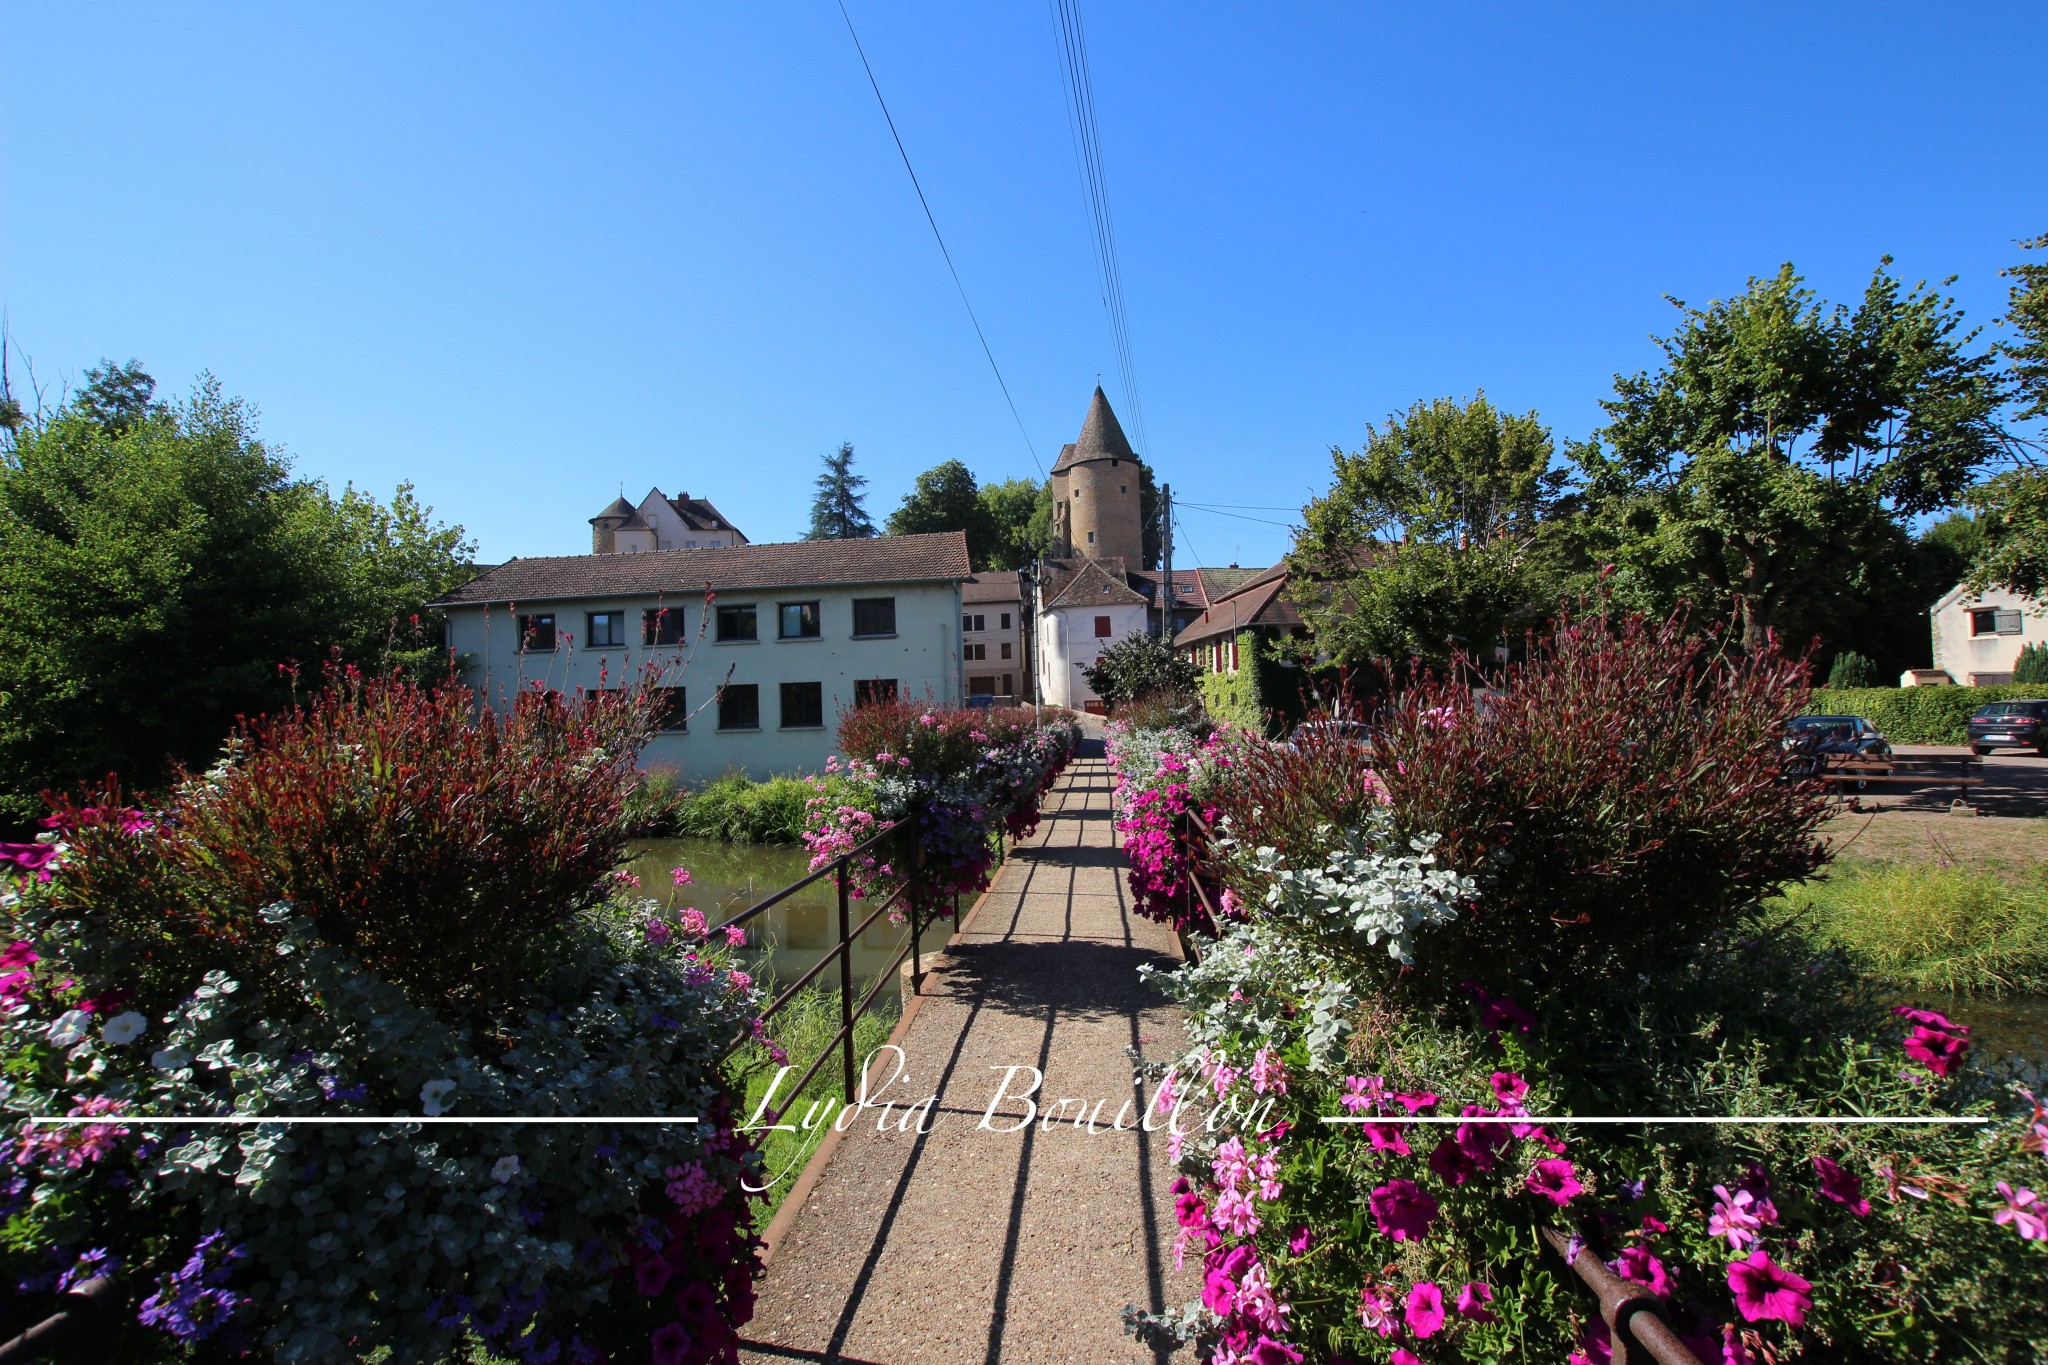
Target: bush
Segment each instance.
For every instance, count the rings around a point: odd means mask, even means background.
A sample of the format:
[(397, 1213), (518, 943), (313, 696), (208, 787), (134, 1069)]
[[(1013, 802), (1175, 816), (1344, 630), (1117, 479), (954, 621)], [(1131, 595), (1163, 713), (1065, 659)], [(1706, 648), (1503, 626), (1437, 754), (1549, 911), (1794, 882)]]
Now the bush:
[(1103, 649), (1092, 665), (1082, 665), (1082, 674), (1089, 687), (1114, 709), (1119, 705), (1155, 693), (1182, 695), (1194, 693), (1201, 675), (1195, 665), (1175, 651), (1169, 641), (1146, 634), (1131, 634)]
[(119, 787), (107, 787), (87, 804), (60, 798), (52, 818), (77, 852), (65, 899), (114, 935), (176, 962), (179, 981), (201, 960), (252, 984), (276, 967), (277, 928), (259, 912), (282, 900), (313, 922), (320, 936), (430, 1009), (454, 1002), (482, 1005), (518, 998), (534, 951), (552, 930), (603, 901), (627, 840), (625, 794), (650, 722), (639, 693), (608, 691), (570, 704), (536, 689), (521, 693), (508, 715), (480, 708), (465, 688), (424, 689), (396, 680), (366, 681), (346, 673), (307, 707), (246, 726), (214, 770), (181, 777), (146, 840), (85, 812), (122, 806)]
[[(0, 1279), (19, 1288), (0, 1308), (0, 1337), (45, 1316), (68, 1283), (106, 1273), (138, 1307), (111, 1359), (262, 1357), (299, 1362), (446, 1361), (476, 1349), (536, 1365), (612, 1358), (733, 1361), (758, 1270), (740, 1178), (756, 1166), (718, 1059), (753, 1026), (759, 995), (696, 921), (607, 899), (642, 708), (638, 698), (521, 699), (510, 717), (468, 714), (463, 696), (373, 683), (343, 688), (305, 713), (254, 727), (230, 763), (182, 783), (160, 813), (63, 805), (40, 880), (24, 880), (0, 908), (0, 1106), (10, 1114), (104, 1117), (93, 1126), (24, 1127), (7, 1138), (0, 1192)], [(409, 1115), (465, 1117), (697, 1115), (699, 1124), (449, 1124), (425, 1132)], [(169, 1116), (393, 1117), (393, 1123), (197, 1126)]]
[(1402, 691), (1382, 714), (1376, 756), (1402, 836), (1442, 835), (1441, 857), (1482, 884), (1480, 904), (1431, 936), (1427, 970), (1437, 991), (1468, 977), (1516, 991), (1633, 975), (1687, 959), (1706, 935), (1818, 867), (1823, 855), (1814, 833), (1829, 811), (1819, 783), (1785, 780), (1780, 736), (1804, 701), (1804, 664), (1771, 651), (1731, 658), (1687, 633), (1683, 621), (1561, 613), (1553, 634), (1530, 644), (1527, 661), (1510, 667), (1482, 707), (1464, 683), (1432, 677)]
[(2015, 685), (2048, 685), (2048, 644), (2031, 644), (2023, 647), (2015, 663), (2013, 679)]
[(741, 843), (772, 843), (793, 844), (801, 841), (807, 803), (814, 791), (802, 778), (780, 776), (757, 782), (739, 773), (729, 773), (681, 800), (673, 826), (675, 834)]
[(2000, 700), (2048, 698), (2048, 684), (2015, 685), (1980, 687), (1942, 686), (1813, 691), (1805, 707), (1805, 714), (1857, 714), (1869, 720), (1894, 744), (1967, 745), (1967, 720), (1985, 703)]
[(1876, 664), (1868, 657), (1853, 651), (1845, 651), (1835, 656), (1826, 687), (1837, 690), (1878, 686)]
[(1787, 905), (1821, 940), (1852, 952), (1873, 974), (1902, 990), (1968, 993), (2048, 992), (2048, 881), (2015, 882), (1997, 875), (1913, 864), (1839, 865), (1828, 879), (1793, 889), (1786, 897)]
[(629, 834), (641, 838), (676, 837), (688, 795), (677, 772), (669, 767), (642, 771), (627, 792), (624, 818)]

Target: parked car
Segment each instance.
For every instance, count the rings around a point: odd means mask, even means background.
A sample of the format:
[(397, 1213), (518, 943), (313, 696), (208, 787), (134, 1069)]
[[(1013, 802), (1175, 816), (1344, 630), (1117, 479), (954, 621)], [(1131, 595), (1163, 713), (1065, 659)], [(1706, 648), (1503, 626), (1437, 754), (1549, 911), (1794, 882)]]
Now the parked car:
[(1788, 725), (1782, 742), (1787, 754), (1787, 771), (1799, 775), (1811, 774), (1849, 763), (1874, 763), (1888, 761), (1893, 753), (1890, 744), (1869, 720), (1854, 715), (1811, 715), (1794, 718)]
[(2048, 758), (2048, 700), (2012, 700), (1992, 702), (1980, 707), (1967, 723), (1968, 739), (1972, 753), (1981, 756), (1997, 748), (2026, 748)]
[(1288, 748), (1297, 748), (1305, 742), (1331, 742), (1348, 743), (1363, 750), (1369, 758), (1373, 748), (1375, 732), (1373, 728), (1361, 722), (1338, 720), (1316, 720), (1303, 722), (1294, 727), (1285, 743)]

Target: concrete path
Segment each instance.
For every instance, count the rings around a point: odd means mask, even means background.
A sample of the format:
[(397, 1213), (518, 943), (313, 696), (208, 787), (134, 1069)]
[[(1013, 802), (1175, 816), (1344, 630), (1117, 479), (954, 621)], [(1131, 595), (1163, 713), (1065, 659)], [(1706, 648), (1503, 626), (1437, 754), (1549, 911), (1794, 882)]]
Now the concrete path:
[[(1176, 961), (1171, 931), (1133, 915), (1111, 826), (1110, 783), (1099, 742), (1090, 740), (1048, 800), (1040, 831), (1012, 855), (925, 992), (904, 1033), (905, 1075), (870, 1096), (899, 1106), (865, 1112), (853, 1123), (775, 1251), (741, 1357), (747, 1361), (984, 1362), (1148, 1361), (1154, 1355), (1123, 1334), (1120, 1315), (1126, 1303), (1155, 1309), (1199, 1296), (1199, 1277), (1172, 1269), (1173, 1216), (1164, 1135), (1132, 1128), (1142, 1105), (1126, 1048), (1167, 1059), (1183, 1045), (1176, 1011), (1137, 977), (1139, 963)], [(1015, 1099), (992, 1105), (1008, 1074), (1010, 1096), (1029, 1087), (1031, 1070), (1043, 1072), (1039, 1121), (1008, 1132), (1028, 1109)], [(1049, 1116), (1061, 1098), (1100, 1105), (1096, 1132)], [(928, 1132), (898, 1131), (903, 1106), (934, 1096)], [(877, 1066), (873, 1083), (882, 1088), (891, 1065)], [(1125, 1105), (1126, 1132), (1110, 1127)]]

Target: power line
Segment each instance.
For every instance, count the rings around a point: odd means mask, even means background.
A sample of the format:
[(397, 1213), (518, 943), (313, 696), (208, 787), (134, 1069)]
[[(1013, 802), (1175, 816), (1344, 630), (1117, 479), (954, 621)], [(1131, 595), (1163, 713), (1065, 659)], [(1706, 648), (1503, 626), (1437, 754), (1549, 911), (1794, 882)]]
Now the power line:
[(1140, 452), (1150, 453), (1126, 313), (1085, 40), (1078, 0), (1048, 0), (1058, 46), (1059, 63), (1070, 112), (1070, 133), (1089, 210), (1102, 289), (1102, 301), (1109, 321), (1131, 425), (1137, 434)]
[(920, 203), (985, 355), (1042, 478), (1046, 477), (1045, 470), (986, 339), (914, 169), (843, 0), (838, 0), (838, 6)]
[(1287, 512), (1296, 512), (1302, 510), (1298, 507), (1293, 506), (1242, 504), (1225, 504), (1221, 505), (1189, 503), (1185, 505), (1206, 507), (1211, 509), (1220, 508), (1245, 511), (1264, 510)]
[(1294, 529), (1292, 523), (1279, 522), (1268, 518), (1253, 517), (1239, 513), (1192, 503), (1181, 503), (1180, 506), (1214, 515), (1219, 515), (1257, 523), (1281, 527), (1285, 529)]

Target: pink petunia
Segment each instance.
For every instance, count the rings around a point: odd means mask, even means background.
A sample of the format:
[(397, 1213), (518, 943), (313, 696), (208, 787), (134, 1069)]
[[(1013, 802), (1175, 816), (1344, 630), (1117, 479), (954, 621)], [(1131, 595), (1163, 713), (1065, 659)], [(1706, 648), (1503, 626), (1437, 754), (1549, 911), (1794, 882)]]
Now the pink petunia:
[(1289, 1254), (1298, 1257), (1303, 1255), (1312, 1248), (1316, 1240), (1310, 1228), (1301, 1225), (1289, 1241), (1288, 1248)]
[(1410, 1155), (1410, 1148), (1402, 1134), (1403, 1124), (1388, 1122), (1375, 1122), (1361, 1125), (1374, 1150), (1387, 1150), (1399, 1155)]
[(41, 959), (29, 941), (18, 940), (13, 942), (4, 950), (0, 950), (0, 973), (28, 967)]
[(1442, 1329), (1445, 1322), (1444, 1300), (1441, 1288), (1433, 1282), (1423, 1281), (1412, 1285), (1407, 1297), (1404, 1316), (1409, 1328), (1419, 1338), (1426, 1339)]
[(1526, 1097), (1529, 1089), (1527, 1082), (1518, 1073), (1497, 1071), (1492, 1073), (1490, 1079), (1497, 1101), (1503, 1106), (1519, 1107)]
[(1914, 1023), (1958, 1034), (1967, 1037), (1971, 1031), (1970, 1026), (1955, 1023), (1939, 1012), (1904, 1006), (1897, 1006), (1892, 1009), (1893, 1014)]
[(2015, 1190), (2004, 1180), (1994, 1186), (2005, 1201), (2005, 1206), (1993, 1212), (1994, 1223), (2001, 1226), (2010, 1224), (2023, 1240), (2048, 1240), (2048, 1206), (2042, 1205), (2036, 1192), (2026, 1187)]
[(1525, 1180), (1525, 1186), (1530, 1192), (1546, 1198), (1559, 1207), (1566, 1205), (1586, 1187), (1576, 1178), (1575, 1168), (1569, 1160), (1551, 1158), (1537, 1162)]
[(1668, 1297), (1672, 1288), (1672, 1277), (1658, 1257), (1644, 1247), (1631, 1247), (1623, 1250), (1611, 1268), (1623, 1279), (1641, 1284), (1660, 1297)]
[(1392, 1350), (1390, 1358), (1390, 1365), (1425, 1365), (1421, 1358), (1405, 1348), (1397, 1347)]
[(1732, 1262), (1727, 1270), (1727, 1280), (1738, 1310), (1747, 1321), (1783, 1321), (1795, 1330), (1802, 1327), (1806, 1311), (1812, 1306), (1811, 1283), (1788, 1270), (1774, 1264), (1763, 1250), (1757, 1248), (1744, 1260)]
[(1433, 1173), (1450, 1185), (1460, 1185), (1479, 1174), (1479, 1169), (1463, 1149), (1450, 1137), (1442, 1138), (1428, 1158), (1428, 1163)]
[(1863, 1217), (1870, 1215), (1872, 1205), (1860, 1195), (1861, 1180), (1828, 1157), (1816, 1156), (1812, 1162), (1820, 1183), (1820, 1192), (1826, 1198), (1844, 1205), (1854, 1216)]
[(1369, 1196), (1369, 1206), (1381, 1231), (1396, 1241), (1420, 1241), (1425, 1237), (1438, 1211), (1438, 1201), (1409, 1179), (1395, 1179), (1373, 1190)]
[(1455, 1305), (1455, 1310), (1459, 1315), (1476, 1322), (1484, 1323), (1498, 1321), (1497, 1316), (1489, 1308), (1494, 1296), (1490, 1286), (1481, 1282), (1468, 1282), (1460, 1288)]
[(691, 1337), (679, 1323), (671, 1322), (656, 1330), (651, 1336), (653, 1365), (683, 1365), (693, 1344)]
[(1904, 1049), (1909, 1056), (1920, 1062), (1936, 1076), (1947, 1076), (1962, 1062), (1971, 1047), (1967, 1038), (1922, 1025), (1915, 1028), (1904, 1042)]

